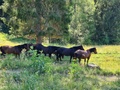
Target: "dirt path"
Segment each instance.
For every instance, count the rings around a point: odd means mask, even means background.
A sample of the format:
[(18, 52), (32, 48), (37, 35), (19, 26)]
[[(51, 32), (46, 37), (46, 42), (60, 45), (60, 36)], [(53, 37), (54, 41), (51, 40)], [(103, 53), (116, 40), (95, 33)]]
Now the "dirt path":
[(108, 76), (98, 76), (100, 75), (97, 76), (100, 81), (102, 81), (111, 82), (116, 81), (120, 79), (120, 76), (114, 76), (116, 75)]

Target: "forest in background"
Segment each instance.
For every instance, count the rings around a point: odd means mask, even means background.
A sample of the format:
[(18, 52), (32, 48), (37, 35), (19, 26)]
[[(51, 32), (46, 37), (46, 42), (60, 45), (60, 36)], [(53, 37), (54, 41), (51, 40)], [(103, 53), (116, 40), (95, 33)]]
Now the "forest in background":
[(16, 0), (1, 0), (0, 3), (0, 32), (3, 32), (9, 34), (9, 35), (13, 35), (17, 37), (22, 37), (31, 39), (35, 39), (37, 43), (41, 43), (47, 41), (50, 43), (57, 43), (64, 44), (68, 43), (77, 44), (84, 44), (91, 45), (95, 44), (100, 45), (106, 44), (104, 45), (113, 44), (120, 44), (120, 17), (120, 1), (118, 0), (66, 0)]
[[(65, 56), (60, 62), (56, 61), (54, 53), (51, 58), (42, 54), (36, 55), (37, 54), (36, 50), (31, 50), (27, 52), (30, 54), (26, 54), (26, 49), (22, 50), (21, 54), (18, 58), (11, 54), (6, 55), (4, 56), (0, 55), (0, 86), (1, 84), (0, 90), (60, 90), (120, 90), (120, 66), (119, 68), (120, 62), (120, 41), (119, 14), (120, 0), (0, 0), (0, 46), (8, 45), (10, 46), (14, 46), (26, 43), (41, 43), (46, 46), (52, 45), (69, 48), (69, 47), (76, 46), (76, 44), (82, 44), (86, 50), (92, 47), (96, 47), (98, 52), (97, 54), (92, 54), (88, 64), (94, 64), (99, 66), (101, 68), (91, 68), (84, 64), (84, 60), (81, 60), (80, 65), (77, 60), (72, 59), (72, 63), (69, 63), (69, 57)], [(65, 44), (67, 45), (60, 45)]]

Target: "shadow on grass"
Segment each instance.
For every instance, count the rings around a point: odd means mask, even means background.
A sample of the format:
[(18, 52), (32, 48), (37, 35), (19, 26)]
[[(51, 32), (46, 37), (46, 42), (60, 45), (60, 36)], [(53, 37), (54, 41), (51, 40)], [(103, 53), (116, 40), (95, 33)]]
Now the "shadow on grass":
[(32, 40), (26, 38), (20, 37), (16, 37), (18, 38), (12, 38), (8, 39), (12, 42), (17, 43), (34, 43), (36, 41), (32, 39)]

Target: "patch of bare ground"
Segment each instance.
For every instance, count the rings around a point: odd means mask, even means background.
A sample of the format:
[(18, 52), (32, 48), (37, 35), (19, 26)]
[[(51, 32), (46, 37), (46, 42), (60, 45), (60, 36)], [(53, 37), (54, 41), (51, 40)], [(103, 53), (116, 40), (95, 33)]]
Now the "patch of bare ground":
[(98, 75), (97, 78), (101, 81), (112, 82), (116, 81), (120, 79), (120, 76), (114, 76), (116, 75), (108, 76), (104, 76)]
[[(97, 75), (97, 77), (100, 81), (104, 81), (111, 82), (116, 81), (120, 79), (120, 75), (118, 76), (114, 75), (106, 76), (101, 75)], [(88, 67), (93, 69), (98, 68), (96, 69), (101, 69), (99, 66), (92, 63), (91, 63), (87, 65), (89, 66)]]

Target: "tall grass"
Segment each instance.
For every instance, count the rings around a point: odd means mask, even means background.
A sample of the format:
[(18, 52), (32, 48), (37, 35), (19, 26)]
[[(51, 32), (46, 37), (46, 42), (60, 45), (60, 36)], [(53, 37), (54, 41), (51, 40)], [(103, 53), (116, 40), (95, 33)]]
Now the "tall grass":
[[(97, 48), (98, 54), (92, 54), (89, 63), (93, 63), (100, 66), (101, 70), (97, 69), (91, 69), (83, 65), (83, 60), (82, 60), (80, 65), (77, 60), (76, 64), (75, 62), (69, 63), (69, 57), (65, 57), (62, 62), (57, 62), (55, 61), (55, 57), (54, 55), (51, 59), (48, 57), (43, 55), (43, 54), (36, 56), (36, 51), (29, 51), (30, 55), (27, 56), (23, 51), (21, 55), (21, 56), (17, 58), (13, 55), (6, 55), (5, 57), (1, 56), (0, 57), (0, 90), (120, 90), (120, 66), (119, 68), (120, 62), (120, 49), (118, 44), (118, 46), (114, 45), (115, 46), (108, 45), (110, 46), (96, 46)], [(4, 45), (15, 45), (20, 43), (14, 43), (13, 44), (14, 38), (12, 42), (10, 42), (6, 37), (4, 34), (0, 40), (0, 45), (3, 45), (3, 41), (5, 41)], [(85, 49), (86, 49), (90, 48), (95, 46), (87, 46), (83, 45)], [(114, 75), (115, 79), (110, 78)], [(69, 45), (65, 47), (71, 47), (71, 45)], [(17, 38), (15, 41), (16, 42)]]
[(54, 73), (48, 73), (48, 72), (43, 74), (37, 75), (39, 74), (32, 74), (30, 73), (26, 70), (25, 70), (18, 74), (17, 73), (5, 74), (5, 76), (6, 84), (5, 82), (6, 88), (3, 89), (6, 90), (4, 89), (9, 90), (111, 90), (109, 89), (115, 90), (119, 90), (119, 84), (120, 80), (119, 80), (115, 82), (104, 82), (100, 80), (95, 76), (91, 76), (88, 74), (86, 75), (85, 73), (81, 73), (81, 72), (85, 72), (85, 71), (81, 69), (82, 70), (76, 71), (78, 72), (77, 74), (72, 72), (70, 71), (72, 70), (69, 70), (65, 69), (65, 71), (60, 69), (61, 72), (54, 71)]
[[(2, 72), (2, 73), (0, 76), (4, 79), (0, 82), (3, 86), (2, 90), (111, 90), (109, 89), (115, 90), (119, 89), (120, 85), (119, 84), (120, 80), (119, 79), (116, 81), (112, 82), (105, 81), (103, 82), (99, 76), (100, 75), (104, 75), (104, 71), (97, 69), (91, 69), (87, 67), (83, 66), (82, 66), (77, 63), (72, 62), (71, 64), (67, 61), (58, 62), (54, 62), (53, 59), (48, 58), (50, 57), (46, 57), (43, 55), (38, 55), (40, 56), (36, 57), (36, 51), (30, 51), (32, 55), (28, 57), (24, 55), (24, 53), (22, 54), (20, 58), (16, 58), (12, 55), (8, 55), (3, 59), (5, 60), (1, 60), (1, 65), (0, 65)], [(109, 75), (108, 72), (107, 75)], [(1, 82), (5, 82), (3, 83)], [(13, 70), (10, 70), (11, 69)]]

